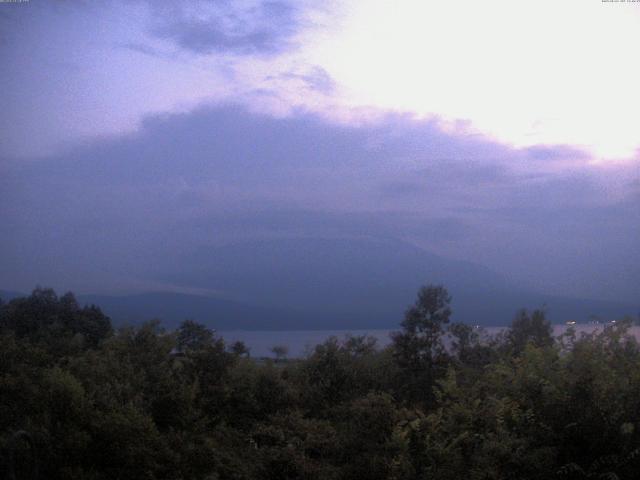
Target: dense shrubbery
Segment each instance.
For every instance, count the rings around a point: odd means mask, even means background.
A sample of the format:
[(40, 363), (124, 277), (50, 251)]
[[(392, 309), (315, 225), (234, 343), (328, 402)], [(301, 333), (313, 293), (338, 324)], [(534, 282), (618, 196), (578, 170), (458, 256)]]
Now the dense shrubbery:
[(113, 332), (109, 321), (97, 307), (80, 308), (71, 293), (58, 298), (52, 291), (39, 289), (30, 296), (0, 306), (0, 464), (6, 478), (79, 479), (494, 479), (601, 478), (638, 478), (640, 463), (640, 349), (624, 322), (596, 333), (578, 337), (570, 331), (555, 342), (543, 312), (519, 312), (510, 330), (492, 339), (465, 325), (449, 324), (449, 297), (442, 287), (423, 288), (389, 347), (379, 351), (371, 338), (328, 339), (303, 360), (252, 360), (241, 344), (230, 346), (205, 327), (187, 320), (177, 332), (164, 332), (157, 322)]

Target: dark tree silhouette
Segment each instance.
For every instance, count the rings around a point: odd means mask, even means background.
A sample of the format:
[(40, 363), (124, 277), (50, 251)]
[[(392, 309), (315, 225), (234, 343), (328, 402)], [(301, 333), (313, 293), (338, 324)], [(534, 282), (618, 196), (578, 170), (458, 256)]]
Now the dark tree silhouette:
[(392, 333), (393, 349), (394, 357), (404, 373), (403, 382), (407, 390), (406, 394), (413, 400), (422, 398), (426, 401), (430, 401), (432, 397), (431, 389), (436, 379), (442, 372), (442, 367), (448, 357), (442, 340), (445, 325), (449, 323), (450, 317), (452, 312), (450, 306), (451, 298), (444, 286), (436, 286), (430, 285), (420, 288), (415, 304), (406, 311), (404, 320), (401, 324), (403, 331)]
[(545, 347), (554, 344), (553, 333), (553, 329), (550, 322), (546, 318), (544, 310), (540, 309), (536, 310), (530, 315), (526, 309), (518, 312), (512, 323), (507, 335), (508, 340), (515, 353), (519, 353), (523, 351), (527, 344), (530, 343), (537, 347)]

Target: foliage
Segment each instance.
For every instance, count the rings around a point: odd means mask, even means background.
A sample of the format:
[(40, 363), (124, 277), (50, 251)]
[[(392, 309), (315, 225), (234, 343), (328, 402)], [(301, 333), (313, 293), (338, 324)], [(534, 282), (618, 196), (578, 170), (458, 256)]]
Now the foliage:
[(70, 293), (58, 298), (52, 290), (36, 289), (31, 296), (0, 305), (0, 477), (62, 479), (391, 479), (528, 479), (637, 478), (640, 466), (640, 346), (629, 330), (631, 322), (624, 322), (580, 336), (572, 329), (556, 340), (542, 310), (517, 313), (510, 329), (496, 338), (468, 325), (449, 324), (451, 298), (442, 286), (422, 288), (389, 347), (380, 350), (372, 337), (329, 338), (302, 359), (283, 359), (287, 352), (275, 351), (277, 359), (250, 359), (245, 344), (227, 345), (214, 331), (189, 319), (175, 332), (165, 332), (157, 321), (113, 331), (107, 317), (96, 307), (80, 307)]
[(509, 343), (515, 354), (521, 353), (528, 344), (531, 343), (538, 347), (543, 347), (552, 345), (554, 341), (552, 334), (552, 327), (550, 323), (546, 318), (544, 310), (535, 310), (531, 315), (525, 310), (521, 310), (515, 317), (509, 330), (507, 336)]
[(394, 356), (401, 369), (401, 396), (410, 402), (422, 401), (428, 403), (432, 401), (432, 389), (437, 379), (443, 374), (448, 357), (443, 341), (444, 329), (450, 318), (452, 312), (450, 307), (451, 297), (443, 286), (427, 286), (420, 289), (415, 304), (406, 311), (404, 319), (401, 324), (403, 330), (392, 335)]

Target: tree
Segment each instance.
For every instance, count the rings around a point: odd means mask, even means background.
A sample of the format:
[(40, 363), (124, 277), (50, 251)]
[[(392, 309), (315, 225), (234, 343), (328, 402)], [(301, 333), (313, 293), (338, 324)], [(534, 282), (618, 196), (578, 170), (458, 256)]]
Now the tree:
[(442, 341), (442, 336), (444, 332), (443, 326), (448, 323), (451, 315), (450, 303), (451, 297), (443, 286), (425, 286), (420, 289), (415, 304), (406, 311), (404, 320), (401, 324), (403, 331), (393, 333), (392, 337), (396, 360), (404, 367), (413, 370), (421, 370), (430, 365), (436, 357), (441, 356), (444, 352), (444, 347)]
[(393, 398), (385, 393), (370, 393), (337, 409), (337, 417), (339, 428), (337, 438), (343, 469), (343, 474), (342, 478), (380, 480), (392, 478), (407, 478), (393, 475), (403, 442), (395, 433), (399, 413)]
[(243, 341), (235, 341), (230, 347), (230, 351), (235, 355), (241, 357), (239, 356), (244, 356), (249, 357), (250, 355), (250, 350)]
[(181, 352), (197, 351), (202, 350), (212, 345), (214, 341), (214, 332), (204, 325), (189, 319), (182, 322), (178, 330), (178, 336), (176, 342), (177, 349)]
[(12, 330), (18, 337), (43, 342), (51, 350), (57, 350), (68, 353), (72, 349), (79, 346), (85, 348), (95, 348), (103, 340), (112, 334), (111, 320), (95, 305), (80, 307), (74, 295), (70, 292), (58, 298), (53, 289), (37, 287), (29, 297), (15, 298), (1, 308), (2, 312), (0, 316), (0, 330)]
[(271, 348), (271, 352), (275, 355), (277, 363), (278, 362), (282, 360), (285, 359), (288, 354), (289, 350), (287, 346), (285, 345), (276, 345)]
[(375, 337), (367, 335), (359, 335), (355, 336), (348, 334), (343, 343), (343, 349), (347, 351), (351, 356), (360, 357), (374, 354), (376, 351), (377, 340)]
[(419, 396), (431, 397), (431, 388), (439, 372), (442, 373), (443, 362), (446, 363), (447, 355), (442, 340), (445, 325), (449, 322), (452, 311), (450, 307), (451, 297), (443, 286), (427, 285), (420, 289), (415, 304), (406, 311), (404, 320), (401, 324), (404, 330), (392, 334), (394, 357), (406, 375), (405, 381), (409, 390), (408, 395), (412, 398)]
[(524, 309), (517, 313), (507, 334), (507, 339), (515, 354), (522, 352), (528, 343), (532, 343), (535, 347), (547, 347), (553, 345), (554, 341), (552, 333), (553, 331), (551, 324), (546, 318), (545, 310), (537, 309), (531, 315)]

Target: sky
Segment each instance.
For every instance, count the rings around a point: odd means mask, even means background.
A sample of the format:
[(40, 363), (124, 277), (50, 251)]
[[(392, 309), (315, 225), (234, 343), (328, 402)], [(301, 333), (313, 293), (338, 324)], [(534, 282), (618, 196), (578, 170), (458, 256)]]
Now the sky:
[(38, 283), (83, 293), (186, 288), (163, 280), (191, 251), (250, 238), (328, 237), (396, 238), (437, 254), (487, 266), (514, 282), (543, 292), (637, 303), (640, 291), (640, 63), (635, 61), (640, 37), (640, 2), (608, 2), (600, 0), (472, 1), (192, 1), (138, 0), (105, 2), (32, 0), (0, 3), (0, 279), (0, 289), (29, 290)]

